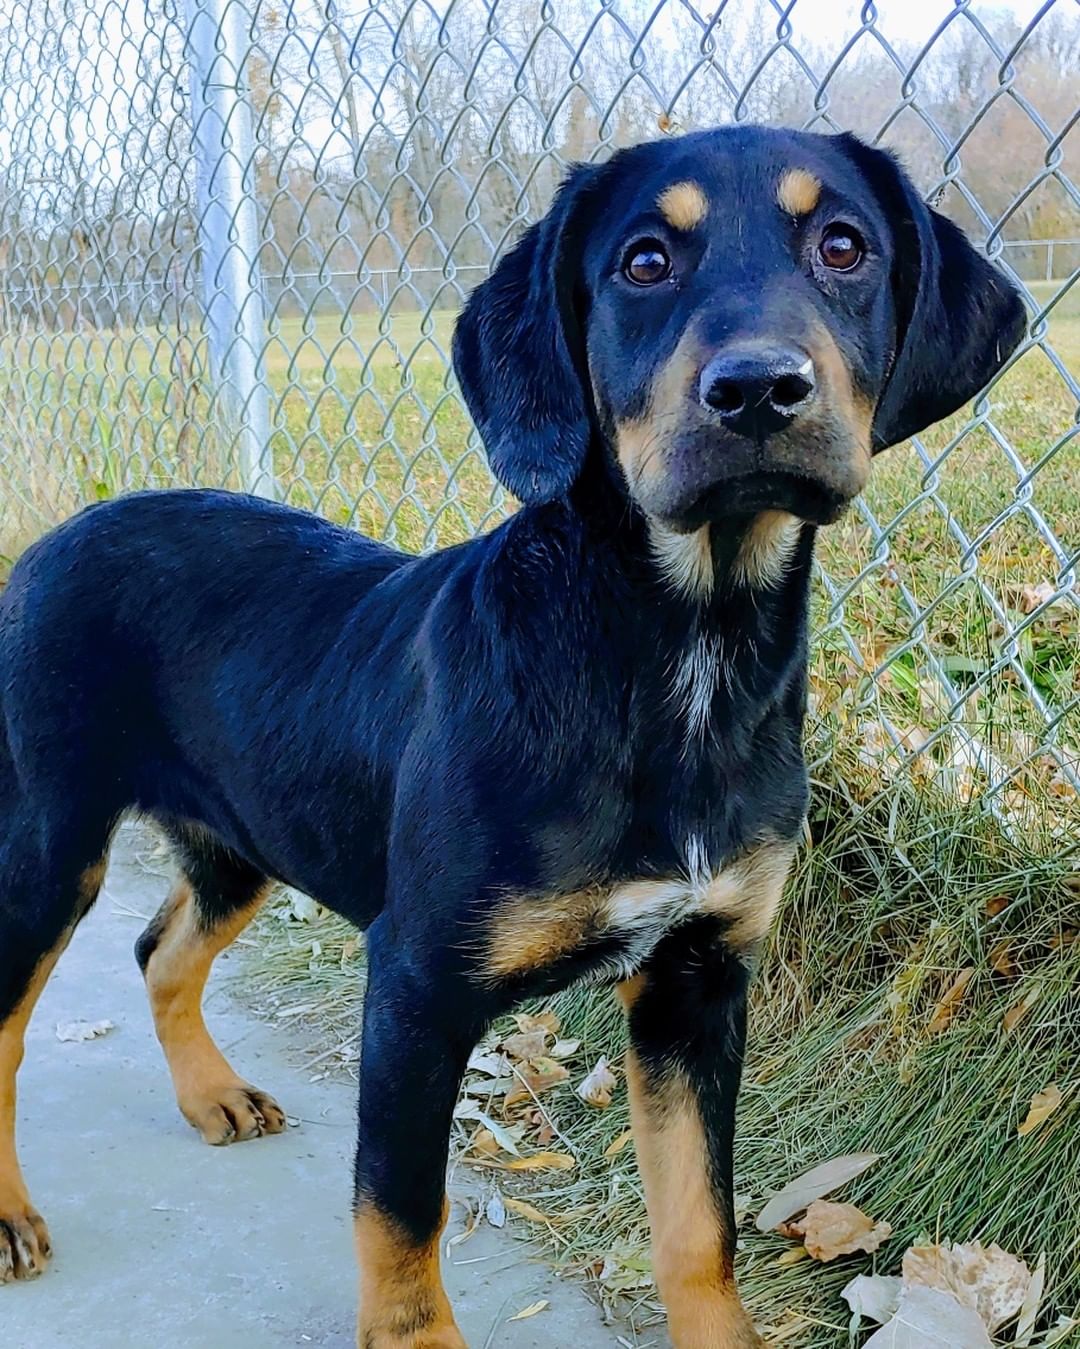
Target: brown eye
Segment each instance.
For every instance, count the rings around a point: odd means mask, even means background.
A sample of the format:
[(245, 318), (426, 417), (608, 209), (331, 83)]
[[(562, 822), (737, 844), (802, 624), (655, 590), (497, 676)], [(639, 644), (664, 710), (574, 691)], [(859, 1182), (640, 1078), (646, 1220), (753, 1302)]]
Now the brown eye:
[(819, 254), (825, 266), (832, 270), (841, 271), (849, 271), (855, 268), (863, 258), (865, 251), (865, 244), (860, 234), (853, 227), (841, 224), (833, 224), (825, 230), (819, 248)]
[(642, 286), (654, 285), (670, 276), (672, 268), (671, 260), (661, 244), (654, 240), (643, 240), (633, 245), (627, 252), (623, 266), (624, 275), (636, 284)]

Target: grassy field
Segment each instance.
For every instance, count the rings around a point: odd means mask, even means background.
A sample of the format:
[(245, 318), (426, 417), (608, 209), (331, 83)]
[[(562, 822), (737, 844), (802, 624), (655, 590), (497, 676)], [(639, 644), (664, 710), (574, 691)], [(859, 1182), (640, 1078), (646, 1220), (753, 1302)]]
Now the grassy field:
[[(815, 779), (812, 833), (757, 986), (752, 1053), (742, 1105), (737, 1165), (741, 1208), (753, 1214), (765, 1194), (805, 1167), (848, 1150), (874, 1148), (884, 1159), (845, 1194), (896, 1230), (875, 1264), (890, 1273), (915, 1235), (998, 1241), (1033, 1262), (1045, 1251), (1049, 1276), (1042, 1326), (1080, 1311), (1080, 908), (1078, 807), (1032, 699), (1056, 710), (1059, 757), (1080, 756), (1080, 642), (1064, 559), (1080, 550), (1080, 445), (1076, 405), (1048, 355), (1032, 349), (990, 392), (990, 418), (954, 444), (963, 416), (932, 429), (918, 451), (899, 446), (878, 462), (865, 504), (887, 531), (883, 543), (857, 511), (822, 536), (809, 748)], [(414, 550), (462, 539), (506, 513), (446, 378), (450, 319), (399, 315), (384, 335), (372, 317), (287, 324), (269, 335), (265, 356), (276, 474), (284, 497)], [(7, 562), (44, 527), (82, 504), (134, 486), (239, 482), (220, 411), (205, 396), (203, 345), (188, 337), (81, 334), (0, 341), (0, 404), (5, 420), (7, 486), (0, 501), (0, 553)], [(590, 1111), (566, 1085), (545, 1096), (545, 1108), (577, 1160), (572, 1173), (516, 1187), (538, 1218), (511, 1220), (592, 1281), (602, 1299), (628, 1298), (642, 1324), (659, 1315), (648, 1279), (644, 1214), (631, 1146), (605, 1156), (627, 1126), (621, 1083), (610, 1111)], [(272, 1015), (308, 1018), (325, 1036), (316, 1071), (353, 1070), (360, 952), (352, 934), (324, 916), (299, 923), (282, 909), (264, 921), (263, 981)], [(780, 1260), (790, 1243), (746, 1229), (739, 1258), (746, 1293), (774, 1344), (837, 1349), (849, 1342), (838, 1287), (874, 1261), (856, 1257), (828, 1267)], [(572, 1081), (601, 1053), (618, 1058), (622, 1029), (608, 997), (580, 993), (557, 1000), (565, 1035), (582, 1040)], [(1050, 342), (1074, 377), (1080, 368), (1080, 286), (1050, 316)], [(1033, 1093), (1054, 1082), (1065, 1090), (1065, 1104), (1030, 1138), (1015, 1133)], [(987, 812), (979, 793), (1003, 768), (1013, 772)], [(935, 1014), (960, 975), (964, 988), (943, 1025)], [(522, 1146), (540, 1147), (542, 1121), (531, 1120)]]

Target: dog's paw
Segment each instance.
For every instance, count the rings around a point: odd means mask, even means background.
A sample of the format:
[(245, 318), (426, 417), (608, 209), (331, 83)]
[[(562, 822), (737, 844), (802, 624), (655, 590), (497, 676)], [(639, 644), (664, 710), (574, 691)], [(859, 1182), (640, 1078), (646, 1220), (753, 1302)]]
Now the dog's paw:
[(205, 1087), (184, 1094), (179, 1101), (180, 1109), (187, 1120), (198, 1129), (206, 1143), (218, 1146), (284, 1132), (287, 1118), (281, 1108), (271, 1096), (239, 1080), (233, 1082)]
[(51, 1255), (51, 1244), (47, 1227), (43, 1219), (27, 1202), (19, 1201), (10, 1203), (0, 1200), (0, 1285), (15, 1280), (31, 1280), (45, 1271)]

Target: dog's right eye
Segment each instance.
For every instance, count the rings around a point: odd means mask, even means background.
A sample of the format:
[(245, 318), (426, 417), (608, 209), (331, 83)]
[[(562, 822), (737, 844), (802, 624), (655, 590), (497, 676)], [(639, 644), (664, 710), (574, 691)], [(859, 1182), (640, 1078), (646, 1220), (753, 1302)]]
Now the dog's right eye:
[(671, 260), (664, 248), (657, 240), (647, 239), (636, 242), (628, 249), (623, 262), (623, 273), (630, 280), (640, 286), (649, 286), (657, 284), (670, 276), (672, 268)]

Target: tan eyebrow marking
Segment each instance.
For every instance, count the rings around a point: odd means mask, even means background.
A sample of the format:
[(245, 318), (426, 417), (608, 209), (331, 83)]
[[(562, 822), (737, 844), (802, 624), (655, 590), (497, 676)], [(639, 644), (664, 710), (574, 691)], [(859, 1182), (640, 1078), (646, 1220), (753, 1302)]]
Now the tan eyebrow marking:
[(681, 231), (690, 231), (703, 222), (708, 212), (708, 199), (700, 185), (692, 181), (685, 181), (669, 185), (658, 199), (657, 204), (663, 216), (672, 227)]
[(806, 169), (796, 168), (785, 172), (780, 179), (777, 189), (777, 199), (782, 209), (794, 216), (809, 214), (818, 204), (822, 188), (820, 181)]

